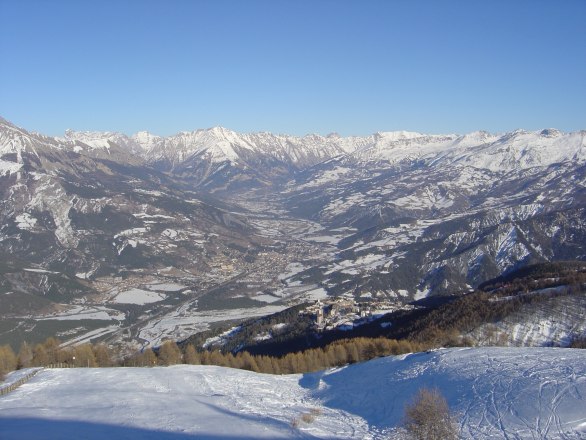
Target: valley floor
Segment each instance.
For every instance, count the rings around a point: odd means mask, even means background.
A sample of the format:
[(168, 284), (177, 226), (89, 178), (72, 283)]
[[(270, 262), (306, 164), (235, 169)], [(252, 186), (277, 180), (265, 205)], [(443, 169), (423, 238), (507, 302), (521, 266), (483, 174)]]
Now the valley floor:
[(0, 398), (0, 437), (4, 440), (67, 438), (101, 439), (105, 438), (182, 440), (187, 439), (325, 438), (330, 439), (381, 439), (400, 435), (396, 428), (401, 422), (405, 405), (421, 387), (439, 388), (458, 418), (461, 438), (556, 439), (586, 439), (586, 350), (541, 348), (468, 348), (444, 350), (377, 359), (372, 361), (317, 373), (276, 376), (211, 366), (181, 366), (146, 368), (74, 369), (45, 369), (15, 391)]

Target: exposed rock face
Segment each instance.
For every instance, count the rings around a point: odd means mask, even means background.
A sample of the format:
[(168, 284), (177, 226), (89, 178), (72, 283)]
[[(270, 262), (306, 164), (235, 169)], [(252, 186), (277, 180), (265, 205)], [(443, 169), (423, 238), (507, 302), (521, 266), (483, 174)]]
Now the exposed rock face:
[[(247, 302), (246, 307), (309, 296), (348, 293), (358, 297), (383, 297), (406, 301), (471, 288), (492, 277), (529, 263), (557, 260), (586, 259), (586, 151), (585, 132), (564, 133), (551, 129), (535, 132), (518, 131), (496, 135), (480, 131), (463, 135), (427, 135), (409, 132), (378, 133), (365, 137), (317, 136), (296, 137), (267, 133), (241, 134), (219, 127), (163, 137), (142, 132), (130, 137), (119, 133), (67, 132), (62, 139), (33, 134), (0, 119), (0, 284), (0, 304), (10, 304), (10, 310), (47, 307), (47, 299), (64, 305), (97, 294), (96, 301), (106, 301), (122, 286), (169, 279), (202, 294), (230, 280), (232, 287), (212, 291), (219, 304)], [(210, 303), (205, 295), (197, 307)], [(177, 296), (172, 306), (183, 303)]]

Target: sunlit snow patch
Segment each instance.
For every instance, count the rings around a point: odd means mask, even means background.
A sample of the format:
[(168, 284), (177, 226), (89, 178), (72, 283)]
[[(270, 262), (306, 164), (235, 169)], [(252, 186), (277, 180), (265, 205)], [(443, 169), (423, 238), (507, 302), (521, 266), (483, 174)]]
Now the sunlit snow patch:
[(126, 315), (122, 312), (101, 306), (82, 306), (74, 305), (76, 306), (71, 306), (61, 312), (35, 318), (38, 320), (124, 320)]
[(30, 230), (34, 228), (37, 222), (37, 219), (33, 217), (28, 213), (25, 212), (17, 216), (15, 219), (17, 223), (17, 227), (22, 230)]
[(135, 288), (120, 293), (114, 297), (113, 301), (118, 303), (129, 304), (135, 304), (142, 305), (157, 302), (166, 299), (166, 295), (161, 293), (148, 291), (140, 289)]
[(0, 176), (8, 175), (19, 171), (22, 166), (22, 164), (6, 161), (0, 159)]

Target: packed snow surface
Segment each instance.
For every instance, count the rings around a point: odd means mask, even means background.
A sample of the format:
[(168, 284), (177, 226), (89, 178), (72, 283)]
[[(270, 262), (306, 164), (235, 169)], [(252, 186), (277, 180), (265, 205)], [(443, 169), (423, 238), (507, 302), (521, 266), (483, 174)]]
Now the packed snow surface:
[[(558, 439), (586, 439), (586, 350), (541, 348), (481, 348), (476, 349), (453, 349), (377, 359), (369, 362), (315, 373), (277, 376), (211, 366), (182, 366), (147, 368), (83, 369), (58, 369), (44, 370), (14, 392), (0, 398), (0, 431), (2, 440), (59, 438), (190, 439), (322, 438), (333, 439), (382, 439), (401, 435), (396, 428), (400, 423), (405, 405), (421, 387), (438, 387), (459, 419), (461, 438)], [(307, 423), (298, 420), (313, 410), (315, 421)]]

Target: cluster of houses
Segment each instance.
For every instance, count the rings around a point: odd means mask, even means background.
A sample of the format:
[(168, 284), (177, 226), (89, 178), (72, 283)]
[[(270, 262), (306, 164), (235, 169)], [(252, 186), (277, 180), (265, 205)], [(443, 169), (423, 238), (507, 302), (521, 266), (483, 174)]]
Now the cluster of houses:
[[(234, 253), (228, 249), (226, 254), (220, 252), (214, 257), (214, 261), (210, 265), (213, 273), (224, 278), (230, 278), (240, 274), (246, 273), (245, 279), (250, 282), (261, 282), (266, 283), (267, 281), (276, 280), (279, 274), (281, 274), (290, 260), (287, 256), (275, 251), (265, 251), (257, 253), (254, 258), (249, 261)], [(299, 250), (294, 246), (290, 246), (290, 252), (294, 254)]]
[(322, 331), (336, 328), (340, 330), (350, 330), (355, 327), (370, 321), (384, 314), (411, 306), (400, 305), (385, 301), (357, 302), (352, 298), (344, 296), (334, 298), (325, 300), (318, 300), (313, 304), (304, 309), (301, 313), (310, 316), (314, 320), (317, 331)]

